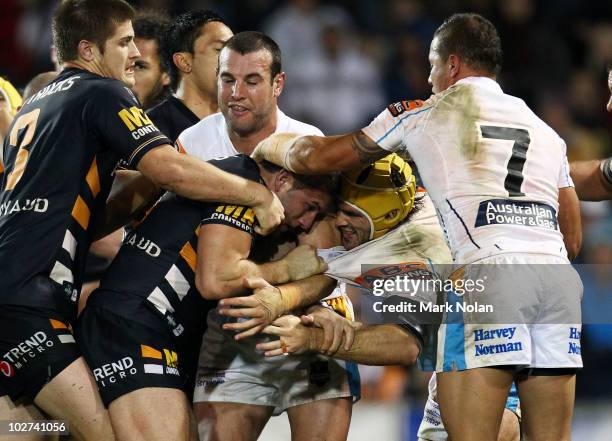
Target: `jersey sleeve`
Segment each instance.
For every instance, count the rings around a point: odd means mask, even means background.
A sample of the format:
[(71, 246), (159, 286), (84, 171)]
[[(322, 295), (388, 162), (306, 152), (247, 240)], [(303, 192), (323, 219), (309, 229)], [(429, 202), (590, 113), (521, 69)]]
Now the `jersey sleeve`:
[(364, 133), (383, 149), (392, 152), (405, 149), (409, 137), (424, 126), (425, 120), (431, 107), (430, 101), (414, 100), (403, 100), (390, 105), (373, 120), (368, 126), (363, 129)]
[[(205, 203), (201, 225), (212, 224), (220, 224), (232, 227), (254, 235), (255, 214), (252, 208), (238, 205), (228, 205), (224, 203)], [(248, 155), (238, 155), (217, 160), (210, 160), (209, 163), (225, 171), (253, 181), (260, 181), (260, 175), (256, 164)]]
[(203, 210), (203, 218), (200, 225), (215, 224), (219, 224), (228, 226), (245, 232), (251, 235), (255, 235), (254, 228), (255, 216), (252, 208), (243, 206), (231, 205), (221, 204), (223, 203), (213, 204), (208, 203)]
[(137, 99), (129, 89), (118, 81), (112, 81), (104, 84), (86, 105), (84, 111), (89, 113), (88, 120), (93, 121), (94, 128), (105, 141), (109, 148), (117, 153), (125, 162), (126, 167), (135, 168), (140, 160), (146, 153), (154, 148), (164, 144), (172, 145), (169, 139), (163, 134), (159, 130), (141, 107)]
[(573, 181), (570, 175), (570, 169), (568, 160), (566, 154), (566, 146), (563, 141), (563, 159), (558, 182), (558, 188), (574, 187)]
[(191, 138), (190, 134), (193, 127), (190, 127), (182, 132), (178, 137), (175, 142), (175, 147), (180, 153), (184, 153), (188, 154), (193, 155), (193, 149), (191, 143)]

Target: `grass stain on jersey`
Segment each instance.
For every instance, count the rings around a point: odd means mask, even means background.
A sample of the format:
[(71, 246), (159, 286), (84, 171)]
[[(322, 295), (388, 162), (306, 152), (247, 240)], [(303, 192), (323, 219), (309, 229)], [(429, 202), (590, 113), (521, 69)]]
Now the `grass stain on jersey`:
[(461, 84), (450, 88), (448, 92), (439, 102), (436, 107), (436, 111), (441, 119), (443, 125), (457, 129), (452, 134), (458, 141), (459, 151), (462, 156), (469, 160), (474, 160), (478, 153), (479, 140), (478, 129), (476, 122), (479, 118), (480, 110), (474, 95), (474, 89), (472, 85)]

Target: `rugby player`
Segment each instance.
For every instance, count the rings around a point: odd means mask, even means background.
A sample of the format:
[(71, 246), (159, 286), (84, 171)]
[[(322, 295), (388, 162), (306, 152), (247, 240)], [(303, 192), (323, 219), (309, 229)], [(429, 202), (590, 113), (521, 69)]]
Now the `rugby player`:
[[(612, 158), (608, 158), (603, 160), (581, 161), (575, 161), (570, 163), (571, 176), (575, 184), (577, 194), (581, 200), (594, 201), (608, 200), (612, 198)], [(610, 92), (610, 96), (607, 102), (606, 108), (608, 112), (612, 112), (612, 66), (608, 68), (608, 88)]]
[(167, 67), (170, 76), (171, 88), (174, 93), (161, 103), (147, 113), (162, 132), (174, 142), (183, 131), (205, 117), (218, 111), (216, 84), (216, 73), (219, 53), (223, 44), (234, 34), (220, 16), (210, 10), (193, 10), (177, 16), (168, 28), (162, 43), (163, 60)]
[[(454, 14), (436, 30), (429, 54), (431, 66), (430, 81), (434, 94), (426, 101), (404, 101), (391, 105), (366, 128), (348, 135), (327, 138), (274, 135), (259, 145), (254, 154), (299, 173), (323, 173), (348, 169), (371, 162), (393, 151), (406, 151), (414, 159), (435, 206), (449, 242), (454, 261), (461, 265), (477, 263), (484, 265), (465, 267), (466, 275), (473, 279), (488, 277), (486, 301), (497, 311), (510, 311), (516, 317), (506, 326), (508, 316), (481, 313), (467, 323), (468, 316), (460, 316), (460, 324), (442, 324), (438, 334), (442, 343), (438, 360), (438, 398), (445, 427), (454, 441), (492, 440), (498, 433), (505, 401), (512, 382), (516, 378), (523, 411), (523, 427), (527, 438), (570, 440), (575, 386), (575, 371), (582, 366), (580, 351), (580, 305), (582, 286), (577, 274), (569, 264), (568, 257), (577, 254), (581, 237), (577, 232), (567, 249), (557, 224), (562, 219), (572, 225), (580, 225), (578, 200), (569, 175), (565, 142), (520, 100), (504, 94), (495, 80), (501, 64), (501, 44), (496, 30), (490, 22), (477, 14)], [(505, 210), (518, 216), (496, 216)], [(476, 418), (480, 424), (464, 424), (470, 418)], [(534, 298), (540, 292), (546, 293), (542, 302)], [(524, 300), (526, 309), (517, 307)], [(469, 295), (464, 301), (475, 302)]]
[[(208, 326), (203, 341), (194, 404), (201, 440), (215, 439), (248, 440), (257, 438), (273, 413), (279, 414), (286, 410), (293, 433), (299, 434), (299, 439), (345, 439), (350, 421), (352, 399), (358, 396), (356, 367), (320, 356), (308, 356), (292, 360), (266, 360), (255, 351), (255, 343), (251, 340), (238, 342), (233, 339), (233, 332), (221, 329), (225, 319), (214, 310), (208, 314)], [(220, 112), (205, 118), (181, 134), (176, 142), (179, 148), (202, 159), (211, 159), (243, 153), (250, 154), (257, 144), (271, 134), (290, 131), (307, 135), (323, 135), (317, 128), (290, 118), (278, 108), (277, 101), (282, 92), (285, 82), (280, 50), (277, 44), (267, 36), (258, 32), (242, 32), (235, 35), (225, 43), (220, 53), (217, 86)], [(312, 370), (320, 371), (320, 377), (314, 385), (311, 375)], [(301, 230), (308, 231), (311, 226), (303, 225)]]
[[(155, 206), (143, 222), (127, 235), (118, 254), (101, 280), (100, 288), (92, 293), (79, 321), (78, 339), (87, 362), (91, 368), (117, 437), (123, 439), (152, 441), (197, 439), (195, 425), (191, 426), (191, 404), (187, 397), (192, 384), (189, 374), (197, 362), (201, 338), (201, 324), (209, 307), (202, 298), (213, 300), (244, 293), (243, 278), (253, 276), (276, 282), (298, 280), (323, 271), (326, 266), (311, 247), (298, 247), (280, 261), (258, 264), (249, 259), (254, 237), (254, 220), (252, 210), (244, 206), (219, 203), (200, 203), (167, 193)], [(290, 228), (310, 228), (317, 214), (326, 209), (331, 199), (328, 193), (334, 190), (332, 178), (296, 176), (269, 163), (258, 164), (245, 154), (213, 162), (219, 167), (254, 181), (263, 181), (281, 200), (285, 209), (285, 225)]]
[(166, 65), (162, 60), (160, 45), (165, 36), (169, 21), (166, 17), (155, 11), (145, 11), (137, 14), (133, 22), (134, 34), (134, 42), (140, 54), (135, 63), (135, 68), (134, 72), (135, 84), (132, 89), (144, 109), (149, 109), (165, 99), (169, 89), (170, 79)]
[[(340, 202), (335, 224), (341, 235), (342, 243), (347, 252), (331, 262), (327, 273), (354, 282), (362, 272), (361, 265), (368, 262), (414, 262), (441, 264), (450, 262), (451, 258), (431, 202), (424, 192), (414, 193), (414, 184), (409, 166), (396, 155), (391, 155), (372, 165), (367, 177), (359, 170), (344, 174), (341, 181)], [(328, 308), (311, 307), (303, 318), (305, 327), (296, 316), (282, 316), (262, 332), (281, 337), (271, 342), (257, 345), (269, 357), (285, 354), (320, 353), (363, 364), (413, 366), (422, 345), (418, 330), (423, 328), (416, 323), (421, 317), (417, 315), (411, 325), (390, 323), (364, 326), (358, 323), (351, 323)], [(430, 382), (428, 399), (419, 431), (419, 441), (446, 441), (448, 437), (441, 420), (436, 397), (435, 373)], [(516, 389), (513, 387), (507, 401), (498, 441), (519, 441), (519, 411)], [(274, 295), (275, 288), (268, 285), (257, 290), (251, 300), (268, 295), (271, 301), (266, 307), (277, 314), (292, 313), (278, 300), (284, 296)], [(310, 279), (281, 286), (277, 290), (296, 293), (299, 298), (310, 296), (305, 290)], [(405, 184), (399, 187), (397, 176), (391, 179), (390, 164), (403, 171)], [(239, 297), (224, 302), (238, 306), (245, 306)], [(244, 311), (222, 310), (229, 315), (236, 313), (243, 317)], [(325, 305), (332, 302), (336, 295), (326, 297)], [(326, 296), (326, 290), (317, 295)]]
[(252, 206), (263, 232), (268, 232), (283, 219), (283, 208), (278, 198), (263, 185), (223, 171), (198, 159), (177, 153), (168, 139), (150, 122), (129, 89), (134, 83), (133, 71), (138, 52), (134, 44), (131, 20), (134, 13), (130, 5), (120, 0), (66, 0), (59, 5), (53, 20), (54, 43), (65, 69), (57, 78), (25, 103), (11, 125), (3, 146), (5, 171), (0, 189), (0, 328), (2, 336), (0, 340), (0, 420), (10, 420), (21, 404), (33, 403), (50, 417), (68, 421), (73, 436), (79, 439), (112, 439), (113, 435), (108, 414), (104, 409), (91, 374), (74, 342), (71, 332), (79, 294), (84, 256), (95, 233), (92, 227), (99, 219), (113, 179), (112, 171), (120, 157), (153, 181), (155, 185), (197, 200), (215, 200)]

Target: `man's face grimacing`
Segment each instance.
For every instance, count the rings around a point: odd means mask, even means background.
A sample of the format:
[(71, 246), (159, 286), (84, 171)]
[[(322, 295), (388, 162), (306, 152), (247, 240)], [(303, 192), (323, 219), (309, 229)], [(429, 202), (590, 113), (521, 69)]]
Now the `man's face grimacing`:
[(343, 201), (340, 201), (338, 208), (336, 220), (336, 226), (339, 230), (341, 234), (341, 239), (342, 245), (346, 250), (350, 250), (368, 241), (370, 237), (371, 230), (371, 226), (369, 221), (365, 215), (357, 209)]
[(431, 43), (429, 54), (429, 60), (431, 68), (428, 83), (432, 88), (432, 92), (435, 94), (443, 91), (452, 85), (448, 64), (448, 60), (442, 58), (438, 50), (439, 45), (439, 41), (438, 37), (434, 37)]
[(128, 20), (117, 25), (115, 32), (104, 44), (104, 49), (103, 53), (97, 53), (95, 62), (99, 63), (101, 72), (106, 76), (121, 81), (129, 87), (133, 87), (135, 83), (134, 70), (135, 72), (135, 63), (140, 54), (134, 42), (134, 33), (131, 21)]
[(218, 86), (218, 104), (230, 130), (242, 136), (246, 136), (259, 130), (265, 126), (276, 110), (277, 99), (281, 92), (284, 84), (284, 73), (277, 74), (273, 79), (271, 75), (272, 54), (264, 49), (243, 55), (228, 48), (224, 48), (221, 52), (219, 59)]
[(291, 228), (308, 232), (311, 228), (317, 216), (321, 213), (326, 211), (330, 204), (332, 199), (330, 195), (323, 189), (308, 187), (301, 185), (296, 185), (296, 181), (293, 175), (289, 171), (282, 170), (275, 176), (274, 186), (273, 190), (281, 202), (285, 210), (285, 218), (282, 224)]

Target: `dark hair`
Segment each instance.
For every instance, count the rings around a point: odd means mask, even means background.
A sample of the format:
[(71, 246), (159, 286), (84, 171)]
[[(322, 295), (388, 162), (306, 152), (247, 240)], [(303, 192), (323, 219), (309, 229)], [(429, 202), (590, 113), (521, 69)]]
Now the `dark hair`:
[(162, 41), (161, 49), (162, 57), (171, 78), (171, 87), (175, 90), (178, 84), (180, 71), (173, 61), (173, 55), (178, 52), (188, 52), (193, 54), (195, 41), (201, 34), (202, 25), (212, 22), (219, 22), (226, 24), (222, 17), (212, 11), (208, 10), (197, 9), (182, 14), (176, 17), (168, 27), (165, 37)]
[(500, 38), (496, 29), (492, 23), (481, 15), (472, 13), (453, 14), (434, 32), (434, 37), (438, 37), (438, 51), (442, 59), (446, 60), (450, 54), (456, 54), (472, 67), (476, 69), (485, 71), (496, 75), (500, 73), (503, 55)]
[(133, 23), (135, 38), (140, 38), (146, 40), (154, 40), (157, 44), (157, 55), (160, 60), (160, 66), (163, 71), (167, 71), (166, 64), (162, 60), (161, 46), (166, 34), (170, 22), (168, 18), (159, 11), (153, 10), (144, 10), (138, 12), (134, 18)]
[(53, 40), (57, 53), (58, 63), (78, 59), (78, 45), (81, 40), (87, 40), (97, 45), (99, 49), (103, 54), (105, 42), (114, 34), (117, 25), (132, 19), (134, 15), (134, 9), (126, 2), (122, 0), (64, 0), (60, 4), (55, 13), (52, 24)]
[(237, 52), (243, 55), (261, 50), (265, 50), (270, 53), (272, 60), (270, 67), (272, 81), (282, 70), (281, 59), (281, 51), (277, 43), (270, 37), (260, 32), (252, 31), (244, 31), (236, 34), (224, 44), (223, 49), (227, 48)]
[[(337, 174), (321, 175), (305, 175), (292, 173), (294, 178), (292, 190), (296, 190), (308, 188), (317, 189), (323, 191), (332, 195), (336, 194), (339, 188), (339, 179)], [(265, 160), (260, 163), (263, 168), (272, 173), (276, 173), (283, 168)]]

